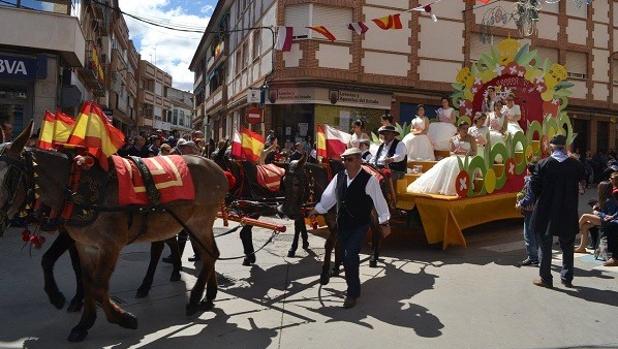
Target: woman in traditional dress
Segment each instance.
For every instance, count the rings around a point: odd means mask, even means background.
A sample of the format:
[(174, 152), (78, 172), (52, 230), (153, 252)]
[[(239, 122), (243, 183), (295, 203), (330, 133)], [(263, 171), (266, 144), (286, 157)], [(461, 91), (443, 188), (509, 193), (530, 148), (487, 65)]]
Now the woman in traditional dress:
[(468, 131), (469, 135), (475, 140), (477, 147), (477, 155), (483, 157), (485, 152), (485, 146), (488, 142), (490, 132), (489, 127), (485, 126), (487, 118), (487, 114), (479, 112), (477, 112), (474, 117), (473, 121), (475, 126), (470, 127)]
[(417, 114), (410, 124), (412, 124), (412, 128), (409, 134), (404, 137), (402, 141), (406, 147), (409, 161), (416, 160), (434, 160), (435, 158), (433, 146), (427, 134), (427, 130), (429, 125), (429, 121), (425, 114), (425, 110), (423, 105), (419, 104), (417, 108)]
[(507, 132), (513, 135), (518, 132), (524, 132), (522, 128), (519, 123), (521, 119), (521, 110), (520, 106), (514, 103), (514, 97), (511, 93), (506, 100), (506, 104), (503, 108), (503, 113), (507, 119)]
[(492, 112), (488, 113), (488, 117), (490, 133), (490, 142), (492, 146), (498, 143), (504, 143), (504, 135), (507, 129), (507, 120), (502, 111), (503, 109), (503, 104), (500, 100), (494, 101), (494, 108)]
[(461, 170), (459, 166), (459, 162), (458, 157), (473, 156), (477, 153), (476, 143), (473, 137), (468, 134), (469, 123), (465, 121), (461, 121), (457, 128), (457, 134), (450, 139), (450, 146), (451, 156), (441, 160), (407, 187), (407, 192), (416, 193), (420, 193), (450, 195), (457, 195), (455, 183), (457, 177)]
[(487, 94), (484, 99), (482, 105), (481, 111), (486, 113), (490, 112), (494, 110), (494, 105), (497, 100), (499, 100), (499, 98), (497, 95), (495, 87), (491, 86), (490, 85), (487, 89)]
[(358, 119), (352, 123), (352, 133), (348, 146), (348, 148), (354, 147), (359, 148), (360, 144), (360, 141), (364, 139), (370, 139), (366, 132), (365, 131), (365, 124), (362, 120)]
[(448, 97), (442, 97), (441, 102), (441, 107), (437, 111), (437, 117), (438, 121), (430, 124), (428, 130), (427, 134), (435, 150), (442, 151), (449, 151), (449, 141), (453, 135), (457, 134), (457, 129), (455, 126), (456, 117), (454, 108), (450, 107)]

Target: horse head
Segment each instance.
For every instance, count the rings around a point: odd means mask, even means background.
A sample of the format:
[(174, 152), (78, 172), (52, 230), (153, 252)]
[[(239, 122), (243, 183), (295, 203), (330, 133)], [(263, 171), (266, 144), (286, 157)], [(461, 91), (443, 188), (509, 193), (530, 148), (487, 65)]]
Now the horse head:
[(285, 194), (285, 199), (282, 205), (278, 209), (281, 214), (291, 218), (298, 217), (301, 213), (304, 204), (305, 204), (309, 194), (308, 181), (308, 177), (305, 168), (307, 156), (303, 155), (301, 159), (290, 162), (287, 170), (282, 180), (282, 187)]

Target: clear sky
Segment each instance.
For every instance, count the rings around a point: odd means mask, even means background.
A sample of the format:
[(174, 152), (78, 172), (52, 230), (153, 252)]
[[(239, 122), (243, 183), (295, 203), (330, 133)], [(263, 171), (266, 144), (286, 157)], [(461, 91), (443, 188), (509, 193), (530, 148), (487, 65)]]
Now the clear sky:
[[(177, 32), (152, 26), (138, 21), (129, 17), (125, 16), (129, 31), (130, 38), (135, 42), (138, 52), (142, 55), (142, 59), (150, 61), (158, 66), (172, 75), (174, 87), (184, 90), (192, 91), (193, 75), (188, 69), (189, 65), (202, 34)], [(194, 27), (205, 29), (217, 1), (212, 0), (119, 0), (120, 6), (123, 11), (153, 20), (157, 22)]]

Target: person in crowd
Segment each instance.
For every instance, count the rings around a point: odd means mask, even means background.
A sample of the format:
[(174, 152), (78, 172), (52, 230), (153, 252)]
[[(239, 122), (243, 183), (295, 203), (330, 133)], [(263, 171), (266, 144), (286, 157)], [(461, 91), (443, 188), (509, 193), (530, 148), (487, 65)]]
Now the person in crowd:
[(487, 115), (486, 113), (477, 112), (473, 119), (474, 126), (470, 127), (468, 131), (469, 135), (473, 138), (476, 143), (477, 149), (477, 155), (483, 157), (485, 153), (485, 147), (488, 142), (490, 130), (486, 125)]
[(278, 155), (280, 151), (277, 138), (272, 130), (271, 130), (268, 135), (266, 139), (265, 147), (263, 152), (264, 156), (264, 161), (263, 159), (264, 164), (270, 164), (274, 162)]
[(463, 120), (458, 123), (458, 133), (451, 138), (450, 145), (451, 156), (438, 161), (433, 167), (423, 174), (408, 186), (407, 191), (414, 193), (424, 193), (439, 194), (453, 196), (457, 195), (456, 184), (456, 177), (460, 171), (458, 157), (471, 156), (477, 154), (476, 143), (473, 137), (468, 134), (469, 125), (467, 121)]
[(159, 155), (161, 143), (161, 138), (160, 136), (155, 134), (150, 137), (150, 144), (148, 147), (148, 151), (155, 156)]
[(609, 180), (611, 175), (615, 172), (618, 172), (618, 161), (616, 160), (610, 159), (604, 167), (604, 168), (600, 177), (599, 178), (600, 181), (605, 181)]
[(199, 152), (196, 145), (193, 141), (188, 141), (183, 138), (182, 138), (178, 140), (178, 141), (175, 148), (172, 152), (172, 154), (181, 155), (199, 155)]
[(371, 155), (370, 149), (371, 143), (369, 139), (362, 139), (360, 142), (360, 146), (359, 148), (362, 152), (361, 156), (363, 163), (370, 163), (372, 158), (372, 153)]
[(391, 178), (393, 182), (402, 178), (405, 174), (407, 167), (407, 152), (405, 144), (397, 139), (396, 138), (399, 134), (399, 133), (394, 126), (383, 126), (379, 128), (378, 133), (383, 137), (383, 141), (379, 147), (375, 156), (372, 161), (375, 166), (379, 168), (389, 167), (392, 173)]
[[(505, 142), (504, 137), (505, 133), (507, 129), (507, 120), (505, 116), (502, 111), (503, 109), (503, 105), (501, 100), (497, 100), (493, 102), (494, 110), (488, 114), (488, 118), (490, 133), (490, 144), (492, 145)], [(501, 157), (497, 157), (496, 159), (499, 163), (502, 161)]]
[(407, 150), (407, 157), (411, 160), (435, 160), (434, 148), (430, 139), (427, 134), (429, 126), (429, 120), (425, 115), (425, 107), (420, 103), (417, 108), (417, 114), (411, 123), (412, 127), (411, 131), (402, 140)]
[(359, 120), (355, 120), (352, 124), (352, 134), (349, 142), (348, 147), (360, 147), (360, 142), (364, 139), (369, 139), (369, 137), (365, 131), (365, 124), (362, 120), (358, 119)]
[(494, 86), (489, 86), (487, 89), (487, 93), (484, 99), (482, 104), (481, 111), (486, 113), (494, 111), (494, 103), (499, 100), (496, 90)]
[(509, 94), (506, 100), (506, 104), (507, 105), (503, 106), (502, 113), (506, 118), (507, 123), (507, 127), (506, 131), (513, 135), (518, 132), (524, 132), (522, 128), (519, 123), (521, 119), (522, 115), (520, 106), (515, 103), (515, 98), (513, 94)]
[[(589, 236), (590, 229), (594, 227), (601, 227), (606, 222), (614, 219), (618, 211), (618, 205), (612, 194), (613, 184), (608, 181), (602, 181), (598, 186), (598, 200), (597, 204), (593, 206), (593, 212), (584, 214), (579, 218), (579, 233), (581, 234), (580, 245), (573, 251), (577, 253), (587, 253), (586, 247), (588, 246)], [(618, 177), (618, 173), (616, 173), (616, 177)]]
[(389, 114), (384, 114), (381, 118), (381, 126), (394, 126), (394, 124), (393, 117)]
[(146, 145), (146, 141), (144, 137), (140, 135), (134, 137), (132, 146), (127, 149), (126, 155), (131, 156), (135, 156), (144, 158), (153, 156), (153, 154)]
[(200, 156), (204, 155), (206, 150), (205, 143), (204, 139), (198, 137), (193, 139), (194, 143), (195, 142), (196, 147), (198, 151), (197, 155), (201, 155)]
[(204, 133), (202, 131), (198, 130), (193, 130), (191, 134), (191, 140), (196, 141), (196, 139), (203, 139), (204, 137)]
[(9, 119), (4, 119), (0, 121), (0, 129), (2, 136), (3, 141), (5, 142), (9, 142), (12, 140), (13, 134), (13, 126)]
[(518, 196), (518, 200), (515, 206), (520, 209), (524, 218), (524, 230), (523, 232), (525, 248), (527, 256), (521, 263), (522, 266), (537, 265), (539, 264), (538, 253), (538, 246), (536, 242), (536, 235), (533, 230), (531, 222), (532, 213), (534, 208), (535, 198), (530, 183), (532, 175), (536, 166), (536, 162), (527, 163), (527, 174), (524, 179), (524, 187)]
[(377, 180), (362, 168), (361, 150), (357, 148), (348, 148), (342, 155), (345, 170), (338, 173), (331, 181), (322, 195), (320, 201), (310, 215), (324, 214), (336, 205), (337, 209), (338, 240), (341, 245), (343, 253), (343, 262), (347, 287), (346, 297), (343, 306), (345, 308), (353, 308), (361, 294), (361, 287), (359, 275), (359, 254), (361, 246), (369, 227), (371, 212), (374, 206), (378, 214), (378, 220), (384, 230), (389, 229), (390, 212)]
[(449, 144), (449, 140), (457, 133), (457, 129), (455, 125), (456, 121), (456, 116), (455, 109), (450, 106), (449, 98), (445, 96), (441, 100), (441, 106), (437, 111), (437, 122), (433, 122), (429, 124), (427, 134), (435, 150), (442, 151), (448, 151)]
[(540, 248), (539, 260), (540, 259), (539, 278), (533, 281), (534, 285), (549, 288), (553, 287), (551, 271), (552, 249), (553, 236), (558, 236), (562, 254), (562, 260), (561, 283), (567, 287), (572, 287), (572, 282), (574, 275), (574, 252), (573, 248), (575, 237), (578, 232), (578, 194), (583, 192), (583, 187), (578, 187), (584, 179), (584, 169), (580, 162), (566, 155), (566, 137), (560, 134), (553, 137), (550, 143), (552, 155), (538, 162), (530, 181), (533, 195), (537, 198), (531, 219), (533, 228)]
[(163, 143), (160, 147), (159, 151), (159, 155), (164, 156), (170, 155), (172, 150), (172, 148), (169, 144), (165, 143)]
[(297, 142), (294, 147), (294, 151), (290, 156), (289, 161), (300, 160), (305, 153), (305, 149), (303, 143), (301, 142)]

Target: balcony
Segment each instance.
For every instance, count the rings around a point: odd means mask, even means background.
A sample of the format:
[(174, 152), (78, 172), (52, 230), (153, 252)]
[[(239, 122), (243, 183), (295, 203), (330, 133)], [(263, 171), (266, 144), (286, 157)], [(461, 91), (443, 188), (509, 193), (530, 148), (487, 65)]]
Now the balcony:
[(141, 104), (142, 102), (144, 103), (155, 104), (155, 94), (152, 92), (147, 90), (143, 90), (143, 89), (139, 91), (138, 98)]
[(221, 106), (227, 102), (227, 89), (222, 85), (217, 88), (205, 101), (205, 109), (206, 113), (212, 112), (216, 108)]
[(87, 48), (86, 53), (87, 61), (86, 65), (82, 71), (82, 75), (87, 86), (92, 89), (95, 96), (100, 97), (105, 96), (105, 70), (104, 65), (101, 61), (99, 51), (93, 41), (89, 40), (87, 43)]
[(3, 7), (0, 13), (0, 22), (4, 29), (0, 31), (0, 44), (8, 46), (23, 47), (60, 54), (70, 66), (80, 68), (86, 66), (86, 41), (80, 25), (76, 17), (51, 12), (35, 11), (18, 8)]

